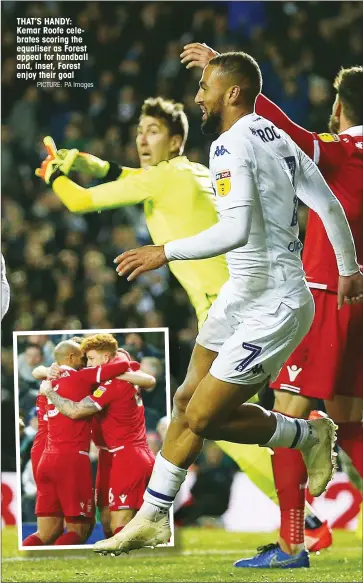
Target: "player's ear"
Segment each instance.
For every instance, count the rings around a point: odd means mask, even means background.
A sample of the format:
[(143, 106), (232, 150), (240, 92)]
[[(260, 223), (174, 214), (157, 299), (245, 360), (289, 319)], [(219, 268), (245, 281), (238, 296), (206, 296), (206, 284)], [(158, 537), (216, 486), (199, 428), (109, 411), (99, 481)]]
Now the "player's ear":
[(239, 100), (241, 91), (240, 87), (238, 85), (234, 85), (229, 88), (226, 93), (226, 98), (227, 104), (234, 104)]
[(171, 136), (169, 144), (170, 152), (179, 154), (182, 144), (182, 136), (178, 135), (175, 135)]

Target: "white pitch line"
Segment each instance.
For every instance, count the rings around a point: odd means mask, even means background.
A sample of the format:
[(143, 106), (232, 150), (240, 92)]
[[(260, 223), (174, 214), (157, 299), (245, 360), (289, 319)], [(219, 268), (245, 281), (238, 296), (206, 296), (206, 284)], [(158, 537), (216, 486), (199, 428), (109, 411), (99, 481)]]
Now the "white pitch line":
[[(165, 556), (202, 556), (214, 554), (217, 555), (243, 555), (256, 552), (256, 549), (244, 549), (243, 550), (219, 549), (198, 550), (192, 551), (184, 551), (159, 554), (154, 552), (150, 553), (134, 554), (129, 556), (129, 559), (136, 558), (150, 557), (161, 558)], [(51, 558), (57, 559), (58, 557), (54, 555), (43, 557), (19, 557), (3, 558), (1, 562), (25, 562), (49, 560)], [(83, 555), (63, 555), (60, 559), (77, 560), (87, 559), (90, 557)], [(355, 547), (347, 547), (343, 549), (348, 552), (359, 551), (362, 549), (359, 546)], [(329, 551), (325, 554), (329, 555)], [(315, 556), (313, 552), (311, 556)], [(321, 556), (325, 556), (324, 552)]]

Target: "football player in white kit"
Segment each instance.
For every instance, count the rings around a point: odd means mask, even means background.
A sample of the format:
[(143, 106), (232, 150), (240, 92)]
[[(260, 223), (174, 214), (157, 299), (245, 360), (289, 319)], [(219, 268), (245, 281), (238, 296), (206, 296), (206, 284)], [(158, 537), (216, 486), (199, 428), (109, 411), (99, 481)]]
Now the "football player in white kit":
[[(200, 259), (226, 253), (230, 276), (210, 310), (197, 338), (185, 381), (175, 394), (173, 414), (161, 453), (157, 456), (152, 476), (145, 494), (142, 508), (124, 530), (110, 539), (96, 543), (94, 551), (114, 554), (167, 542), (170, 536), (168, 512), (190, 466), (201, 450), (204, 438), (300, 449), (308, 470), (310, 492), (317, 497), (324, 491), (333, 474), (335, 427), (330, 418), (310, 421), (293, 419), (246, 402), (272, 378), (277, 375), (283, 363), (309, 330), (314, 314), (314, 303), (306, 283), (300, 257), (301, 244), (298, 238), (297, 209), (298, 197), (319, 214), (325, 226), (336, 255), (340, 276), (338, 299), (340, 307), (346, 302), (363, 300), (363, 275), (359, 272), (352, 235), (343, 210), (313, 163), (284, 132), (254, 113), (254, 104), (262, 85), (260, 69), (252, 57), (244, 53), (226, 53), (213, 58), (203, 72), (196, 101), (203, 110), (202, 132), (217, 137), (210, 149), (210, 169), (220, 221), (209, 229), (189, 238), (173, 241), (161, 246), (149, 246), (124, 253), (115, 259), (119, 275), (130, 274), (128, 279), (173, 260)], [(309, 567), (307, 551), (302, 551), (295, 560)]]

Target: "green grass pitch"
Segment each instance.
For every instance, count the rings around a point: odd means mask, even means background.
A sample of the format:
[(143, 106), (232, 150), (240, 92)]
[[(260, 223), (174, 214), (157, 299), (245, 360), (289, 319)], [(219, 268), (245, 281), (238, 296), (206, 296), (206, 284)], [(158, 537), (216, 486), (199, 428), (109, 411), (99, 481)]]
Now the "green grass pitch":
[(137, 551), (114, 558), (95, 555), (92, 551), (76, 550), (52, 552), (17, 552), (17, 536), (15, 528), (7, 527), (2, 530), (2, 582), (126, 582), (130, 583), (143, 582), (227, 582), (231, 581), (258, 582), (362, 582), (362, 544), (353, 532), (336, 531), (334, 535), (334, 546), (318, 555), (311, 555), (311, 569), (258, 570), (233, 568), (233, 562), (239, 558), (254, 555), (256, 546), (274, 541), (276, 535), (268, 534), (231, 533), (216, 529), (184, 529), (177, 532), (178, 544), (176, 548)]

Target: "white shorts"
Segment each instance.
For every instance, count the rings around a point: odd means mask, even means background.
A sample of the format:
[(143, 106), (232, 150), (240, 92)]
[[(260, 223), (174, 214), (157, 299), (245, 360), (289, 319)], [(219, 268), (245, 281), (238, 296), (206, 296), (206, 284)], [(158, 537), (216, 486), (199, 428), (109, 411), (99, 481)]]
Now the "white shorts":
[(306, 297), (307, 301), (300, 308), (294, 309), (282, 302), (278, 307), (271, 309), (271, 305), (266, 305), (266, 310), (260, 305), (254, 309), (251, 303), (246, 311), (246, 303), (241, 296), (235, 293), (227, 283), (222, 289), (217, 299), (213, 304), (196, 340), (198, 344), (208, 349), (219, 353), (211, 367), (210, 372), (215, 378), (226, 382), (238, 384), (257, 384), (269, 378), (275, 379), (284, 363), (306, 334), (311, 326), (314, 315), (314, 302), (309, 293)]

